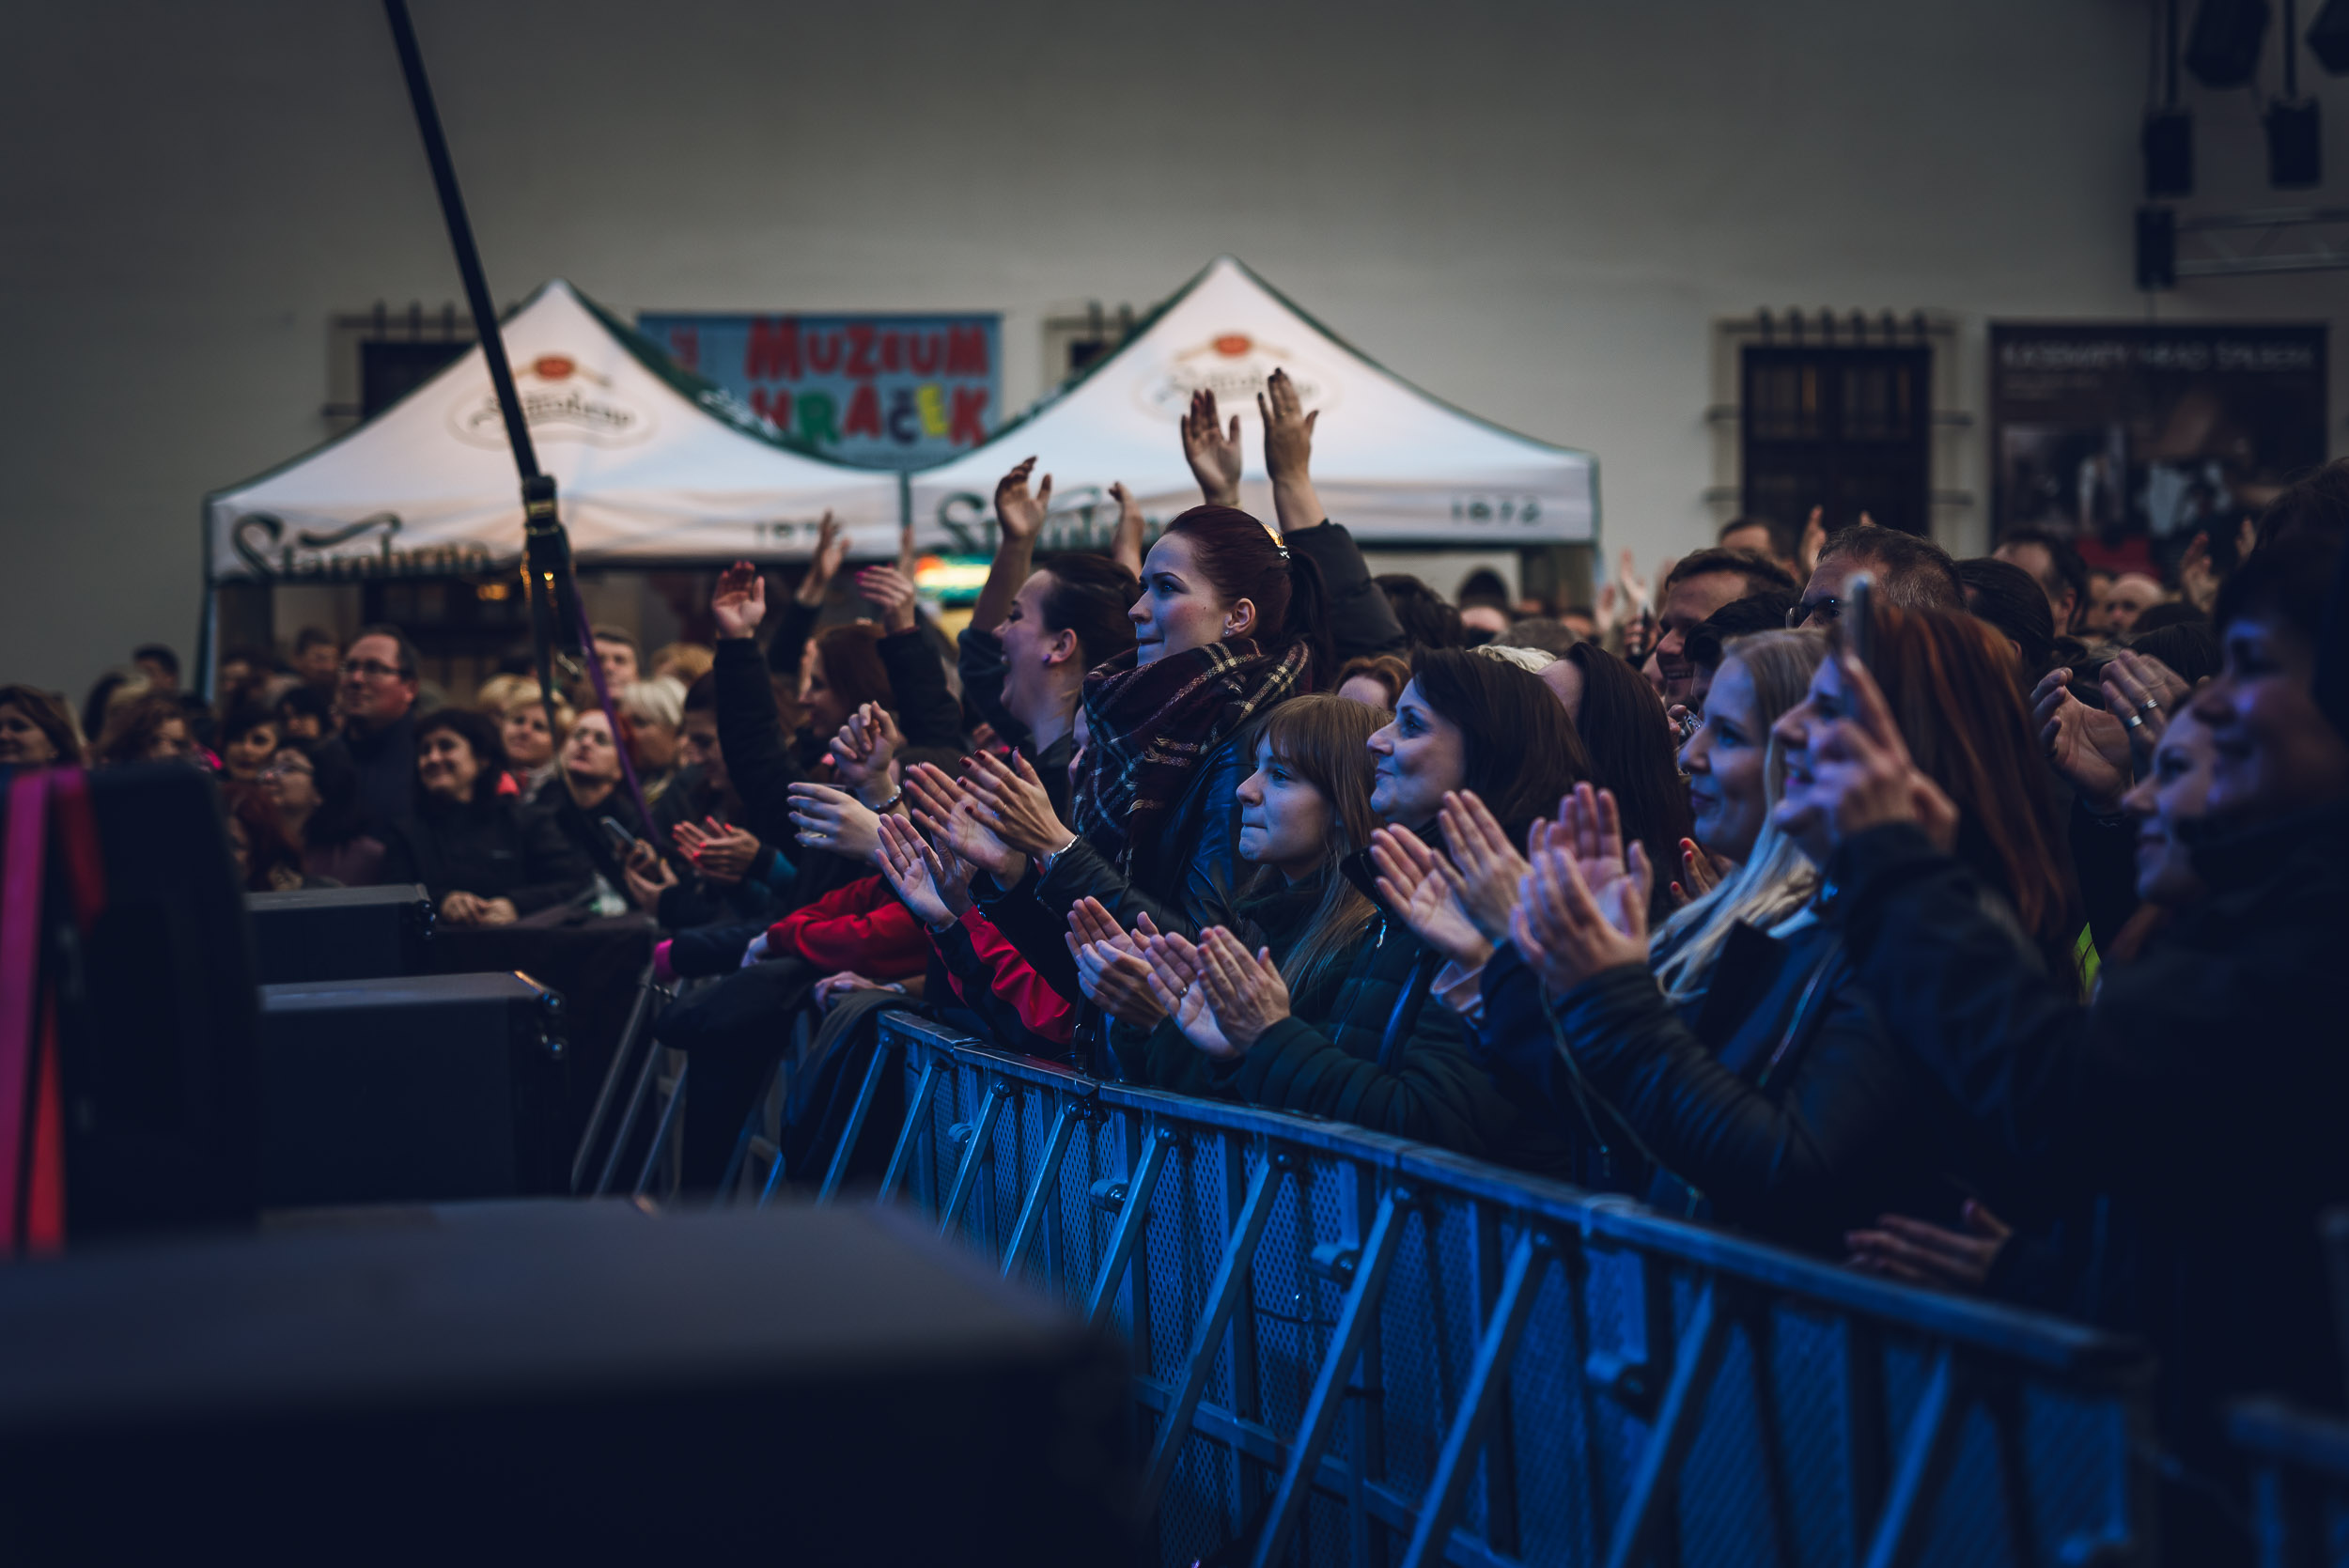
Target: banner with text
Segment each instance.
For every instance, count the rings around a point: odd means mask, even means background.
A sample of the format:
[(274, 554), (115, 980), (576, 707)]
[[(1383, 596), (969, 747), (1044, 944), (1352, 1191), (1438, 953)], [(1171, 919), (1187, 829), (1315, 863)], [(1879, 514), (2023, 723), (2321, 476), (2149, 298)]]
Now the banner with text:
[(681, 365), (720, 384), (786, 433), (835, 460), (870, 467), (910, 470), (941, 463), (984, 442), (1000, 420), (1000, 318), (996, 315), (756, 315), (644, 312), (638, 328), (663, 347)]

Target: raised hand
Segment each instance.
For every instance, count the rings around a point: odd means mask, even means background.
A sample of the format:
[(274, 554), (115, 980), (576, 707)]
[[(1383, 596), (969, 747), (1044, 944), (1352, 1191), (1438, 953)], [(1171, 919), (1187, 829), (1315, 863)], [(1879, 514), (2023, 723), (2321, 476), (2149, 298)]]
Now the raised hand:
[(859, 592), (881, 610), (884, 631), (894, 634), (913, 630), (916, 625), (917, 591), (910, 576), (896, 566), (877, 566), (862, 569), (857, 576)]
[(1311, 442), (1320, 411), (1303, 412), (1299, 393), (1284, 369), (1276, 369), (1268, 379), (1267, 391), (1256, 397), (1264, 431), (1267, 465), (1274, 489), (1277, 520), (1283, 535), (1316, 526), (1328, 520), (1310, 478)]
[(749, 562), (738, 562), (722, 572), (710, 605), (721, 638), (739, 639), (753, 636), (766, 613), (765, 581), (758, 569)]
[(1478, 796), (1470, 791), (1447, 791), (1438, 822), (1451, 854), (1451, 862), (1441, 867), (1458, 903), (1487, 941), (1496, 943), (1507, 937), (1509, 918), (1517, 901), (1518, 885), (1529, 865)]
[(877, 824), (880, 853), (880, 871), (909, 909), (927, 926), (937, 930), (954, 922), (971, 908), (969, 866), (954, 857), (943, 857), (910, 822), (893, 815), (879, 817)]
[(1383, 827), (1373, 833), (1370, 846), (1381, 896), (1401, 921), (1430, 947), (1470, 970), (1479, 967), (1491, 956), (1494, 944), (1469, 916), (1452, 884), (1439, 868), (1443, 859), (1408, 831)]
[(1243, 1050), (1252, 1046), (1265, 1031), (1290, 1016), (1290, 994), (1267, 948), (1252, 955), (1225, 926), (1208, 927), (1200, 945), (1200, 978), (1222, 1036), (1234, 1047)]
[(1621, 826), (1619, 806), (1611, 791), (1596, 788), (1585, 782), (1561, 800), (1559, 820), (1554, 827), (1536, 823), (1533, 835), (1548, 834), (1550, 843), (1563, 840), (1562, 847), (1576, 860), (1586, 884), (1595, 890), (1609, 886), (1626, 874), (1627, 859)]
[(1679, 841), (1681, 877), (1670, 884), (1670, 892), (1676, 905), (1685, 906), (1706, 895), (1735, 869), (1735, 864), (1703, 849), (1692, 839), (1685, 837)]
[(1650, 883), (1643, 847), (1634, 843), (1625, 875), (1595, 892), (1564, 841), (1553, 838), (1534, 851), (1510, 926), (1514, 940), (1555, 997), (1606, 970), (1647, 962), (1646, 911)]
[(878, 864), (879, 857), (879, 816), (849, 793), (826, 785), (800, 781), (788, 786), (789, 812), (799, 842), (856, 861)]
[(2033, 716), (2051, 765), (2097, 811), (2108, 816), (2116, 812), (2131, 783), (2129, 735), (2121, 719), (2080, 703), (2067, 689), (2072, 671), (2060, 667), (2045, 675), (2032, 691)]
[(1626, 614), (1652, 607), (1652, 584), (1639, 574), (1633, 551), (1626, 547), (1620, 552), (1617, 567), (1616, 580), (1621, 586), (1625, 601), (1624, 610)]
[(673, 831), (673, 838), (700, 875), (723, 886), (739, 883), (756, 856), (760, 844), (755, 834), (746, 830), (721, 824), (713, 818), (701, 825), (689, 821), (678, 822)]
[(1026, 869), (1026, 856), (1006, 845), (978, 818), (976, 804), (957, 782), (933, 764), (921, 764), (904, 775), (904, 784), (914, 809), (914, 821), (942, 848), (992, 876), (1000, 886), (1008, 889), (1018, 884)]
[(2191, 692), (2184, 679), (2155, 657), (2123, 650), (2104, 666), (2100, 680), (2108, 711), (2122, 723), (2136, 767), (2142, 768), (2150, 766), (2152, 755), (2173, 716)]
[(893, 716), (878, 703), (867, 702), (853, 712), (829, 748), (837, 778), (863, 800), (875, 781), (887, 784), (895, 753), (903, 744), (903, 737)]
[(1797, 571), (1805, 585), (1814, 571), (1828, 536), (1824, 521), (1824, 506), (1814, 506), (1811, 511), (1797, 546)]
[(1242, 465), (1239, 415), (1232, 415), (1227, 435), (1219, 419), (1217, 401), (1211, 390), (1195, 391), (1180, 427), (1184, 454), (1207, 505), (1237, 505)]
[(831, 583), (842, 565), (847, 550), (847, 536), (832, 512), (827, 510), (820, 520), (818, 540), (808, 567), (795, 591), (795, 598), (804, 606), (817, 606), (823, 603)]
[(994, 501), (999, 527), (1007, 540), (1031, 542), (1039, 536), (1048, 515), (1052, 488), (1052, 477), (1048, 473), (1032, 494), (1028, 481), (1037, 460), (1033, 455), (1014, 467), (997, 485)]
[(1151, 970), (1142, 956), (1097, 941), (1079, 941), (1072, 933), (1066, 939), (1077, 964), (1079, 983), (1083, 995), (1117, 1021), (1143, 1028), (1153, 1028), (1170, 1015), (1151, 985)]
[(993, 754), (981, 753), (969, 757), (964, 784), (978, 806), (980, 819), (1007, 846), (1035, 857), (1064, 849), (1074, 835), (1058, 818), (1039, 776), (1025, 757), (1014, 752), (1010, 766)]
[(2206, 531), (2196, 535), (2179, 562), (2178, 572), (2182, 598), (2206, 616), (2212, 613), (2222, 580), (2210, 562), (2210, 539)]
[(1119, 520), (1113, 533), (1109, 551), (1111, 558), (1140, 579), (1144, 558), (1143, 544), (1146, 529), (1146, 520), (1141, 506), (1129, 488), (1121, 481), (1109, 486), (1109, 494), (1119, 503), (1120, 510)]

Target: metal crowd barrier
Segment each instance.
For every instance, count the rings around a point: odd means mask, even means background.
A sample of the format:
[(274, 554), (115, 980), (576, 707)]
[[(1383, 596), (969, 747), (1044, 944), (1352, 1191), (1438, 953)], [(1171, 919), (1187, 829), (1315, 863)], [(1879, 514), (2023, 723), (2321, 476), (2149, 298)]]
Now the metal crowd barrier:
[(2251, 1523), (2259, 1568), (2349, 1568), (2349, 1424), (2335, 1417), (2302, 1412), (2270, 1400), (2242, 1403), (2228, 1413), (2230, 1436), (2245, 1457), (2251, 1481)]
[(2155, 1561), (2149, 1358), (2137, 1344), (2049, 1318), (1884, 1282), (1589, 1193), (1346, 1126), (1091, 1080), (891, 1015), (859, 1110), (887, 1071), (906, 1073), (907, 1118), (879, 1196), (919, 1206), (1001, 1267), (1122, 1331), (1132, 1346), (1157, 1558), (1164, 1563), (1549, 1564), (2098, 1564)]

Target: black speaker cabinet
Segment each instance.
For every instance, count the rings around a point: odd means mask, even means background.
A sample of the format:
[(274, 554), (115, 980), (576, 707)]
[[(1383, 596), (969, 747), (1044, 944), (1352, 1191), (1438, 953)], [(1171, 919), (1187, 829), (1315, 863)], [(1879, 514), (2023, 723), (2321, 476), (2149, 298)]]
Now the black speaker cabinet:
[(466, 1563), (1117, 1564), (1136, 1561), (1130, 1397), (1123, 1351), (1051, 1300), (1018, 1287), (914, 1222), (864, 1205), (643, 1217), (625, 1206), (551, 1203), (475, 1205), (424, 1220), (108, 1250), (0, 1272), (0, 1521), (11, 1562)]
[(424, 973), (430, 970), (434, 910), (428, 893), (420, 883), (371, 887), (324, 889), (249, 895), (245, 903), (252, 922), (258, 983), (266, 985), (398, 977)]
[(385, 1203), (427, 1203), (555, 1191), (568, 1172), (561, 1128), (568, 1076), (560, 996), (519, 973), (506, 972), (325, 982), (262, 986), (259, 1037), (262, 1204), (273, 1208)]

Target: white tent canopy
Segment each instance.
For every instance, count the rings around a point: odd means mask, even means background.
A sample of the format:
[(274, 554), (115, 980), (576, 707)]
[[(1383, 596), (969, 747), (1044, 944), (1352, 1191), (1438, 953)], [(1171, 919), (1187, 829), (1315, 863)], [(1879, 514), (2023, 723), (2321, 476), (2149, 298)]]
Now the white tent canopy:
[[(804, 558), (827, 508), (850, 529), (854, 555), (894, 556), (902, 505), (896, 475), (844, 466), (796, 451), (765, 421), (711, 383), (678, 368), (652, 344), (559, 279), (543, 286), (504, 323), (503, 334), (541, 467), (557, 478), (559, 509), (581, 565)], [(479, 346), (363, 426), (271, 473), (206, 499), (207, 563), (213, 579), (278, 581), (480, 569), (519, 560), (523, 532), (518, 477)]]
[(1269, 522), (1273, 519), (1254, 396), (1275, 367), (1286, 368), (1308, 410), (1321, 410), (1314, 442), (1313, 478), (1329, 514), (1367, 543), (1439, 544), (1461, 550), (1594, 540), (1597, 510), (1595, 461), (1590, 455), (1514, 433), (1448, 405), (1380, 367), (1308, 317), (1235, 258), (1218, 258), (1154, 315), (1118, 350), (970, 454), (912, 477), (912, 512), (925, 545), (984, 550), (991, 545), (991, 495), (1001, 474), (1031, 453), (1056, 482), (1047, 545), (1076, 546), (1105, 541), (1117, 514), (1106, 487), (1123, 480), (1152, 518), (1163, 520), (1199, 502), (1199, 493), (1180, 450), (1177, 424), (1195, 387), (1212, 388), (1225, 415), (1241, 414), (1246, 459), (1241, 504)]

